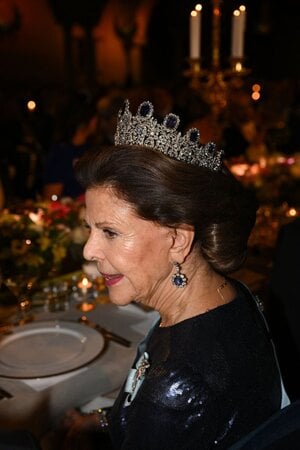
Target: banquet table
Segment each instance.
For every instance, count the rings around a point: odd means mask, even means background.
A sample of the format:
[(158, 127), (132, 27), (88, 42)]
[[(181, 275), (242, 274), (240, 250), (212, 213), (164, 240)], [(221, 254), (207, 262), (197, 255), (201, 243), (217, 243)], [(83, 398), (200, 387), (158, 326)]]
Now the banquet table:
[[(80, 330), (86, 330), (88, 326), (77, 322), (83, 314), (93, 323), (98, 324), (130, 341), (132, 346), (127, 347), (110, 340), (105, 341), (105, 347), (101, 353), (87, 362), (71, 369), (56, 374), (54, 366), (48, 368), (51, 375), (47, 376), (47, 342), (46, 345), (24, 351), (25, 364), (20, 373), (9, 376), (10, 367), (1, 367), (3, 356), (3, 340), (9, 339), (10, 335), (0, 334), (0, 394), (3, 389), (9, 395), (0, 398), (0, 429), (25, 429), (31, 432), (39, 439), (57, 426), (65, 411), (71, 407), (80, 407), (86, 412), (92, 409), (112, 404), (126, 376), (136, 352), (137, 345), (158, 318), (158, 314), (153, 311), (148, 311), (133, 303), (124, 307), (119, 307), (110, 303), (104, 291), (95, 302), (96, 307), (88, 312), (82, 312), (78, 307), (80, 302), (72, 300), (68, 303), (68, 307), (62, 311), (49, 312), (43, 304), (33, 307), (34, 321), (24, 326), (23, 330), (42, 327), (46, 324), (61, 324), (66, 325), (73, 324), (76, 333)], [(233, 275), (246, 283), (253, 292), (258, 292), (265, 278), (260, 269), (247, 266)], [(30, 377), (30, 368), (32, 364), (30, 357), (26, 358), (27, 353), (31, 355), (39, 354), (43, 355), (43, 376)], [(0, 306), (0, 322), (12, 320), (10, 308)], [(65, 344), (65, 335), (62, 335), (59, 349), (63, 351)], [(15, 331), (22, 331), (22, 326), (18, 326)], [(88, 346), (95, 345), (93, 338), (91, 345), (87, 339)], [(14, 364), (13, 355), (10, 362)], [(16, 354), (20, 351), (15, 347)]]
[[(37, 438), (41, 438), (48, 430), (56, 426), (66, 409), (86, 405), (89, 401), (100, 402), (96, 407), (105, 406), (100, 403), (105, 399), (114, 398), (122, 384), (134, 357), (137, 345), (158, 317), (156, 312), (144, 310), (134, 304), (123, 307), (118, 307), (108, 303), (97, 303), (95, 309), (83, 314), (90, 320), (130, 340), (131, 346), (127, 347), (110, 340), (108, 340), (102, 353), (83, 366), (70, 370), (65, 373), (53, 374), (50, 367), (51, 376), (47, 376), (45, 369), (42, 377), (24, 378), (19, 374), (15, 377), (0, 374), (0, 388), (6, 391), (8, 395), (0, 399), (0, 429), (26, 429), (33, 433)], [(72, 302), (66, 311), (48, 312), (42, 307), (34, 308), (34, 320), (32, 326), (39, 328), (45, 323), (76, 324), (76, 329), (82, 330), (84, 335), (88, 325), (78, 324), (78, 319), (83, 313), (78, 308), (76, 302)], [(47, 345), (42, 348), (38, 348), (34, 351), (47, 356)], [(22, 328), (31, 330), (30, 323)], [(61, 347), (64, 347), (64, 339), (61, 339)], [(2, 334), (0, 342), (5, 338)], [(31, 361), (27, 361), (30, 368)], [(22, 330), (20, 325), (18, 331)]]

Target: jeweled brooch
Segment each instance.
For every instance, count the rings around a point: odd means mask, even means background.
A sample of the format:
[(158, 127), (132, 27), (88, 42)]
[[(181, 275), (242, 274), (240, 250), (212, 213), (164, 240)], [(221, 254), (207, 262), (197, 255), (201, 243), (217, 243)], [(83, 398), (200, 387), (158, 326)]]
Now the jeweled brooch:
[(141, 385), (145, 378), (146, 373), (150, 366), (149, 360), (149, 356), (147, 352), (144, 352), (135, 364), (135, 368), (130, 369), (126, 382), (124, 392), (128, 393), (127, 397), (125, 401), (125, 406), (130, 405), (137, 393)]

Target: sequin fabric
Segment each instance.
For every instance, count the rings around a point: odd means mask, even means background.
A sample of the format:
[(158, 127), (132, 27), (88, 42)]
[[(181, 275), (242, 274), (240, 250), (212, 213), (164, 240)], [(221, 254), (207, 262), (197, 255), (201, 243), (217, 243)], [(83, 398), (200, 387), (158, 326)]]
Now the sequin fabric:
[(140, 352), (147, 351), (150, 365), (146, 376), (135, 398), (129, 406), (125, 406), (126, 394), (122, 390), (112, 409), (110, 431), (114, 449), (142, 450), (185, 450), (226, 449), (260, 424), (280, 408), (281, 398), (280, 375), (277, 367), (271, 342), (264, 323), (252, 297), (237, 283), (238, 297), (230, 303), (167, 328), (159, 328), (157, 324)]

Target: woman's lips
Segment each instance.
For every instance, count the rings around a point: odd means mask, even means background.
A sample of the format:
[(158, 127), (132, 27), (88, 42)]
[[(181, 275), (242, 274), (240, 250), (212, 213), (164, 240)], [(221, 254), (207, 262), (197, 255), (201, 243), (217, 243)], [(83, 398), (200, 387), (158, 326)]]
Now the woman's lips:
[(123, 275), (119, 274), (114, 275), (110, 274), (102, 273), (101, 274), (105, 280), (106, 287), (107, 286), (111, 286), (117, 284), (123, 277)]

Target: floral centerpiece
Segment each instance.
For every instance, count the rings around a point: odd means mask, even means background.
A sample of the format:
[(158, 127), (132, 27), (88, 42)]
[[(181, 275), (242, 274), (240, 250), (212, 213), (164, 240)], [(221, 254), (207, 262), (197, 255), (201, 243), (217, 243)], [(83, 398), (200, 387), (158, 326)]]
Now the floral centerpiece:
[(61, 272), (63, 266), (75, 247), (78, 254), (82, 255), (82, 248), (87, 236), (85, 231), (81, 224), (84, 208), (84, 203), (67, 198), (59, 201), (30, 203), (26, 203), (18, 207), (6, 209), (0, 213), (0, 258), (1, 270), (3, 277), (10, 277), (22, 274), (39, 278), (46, 277), (52, 272), (56, 274)]

